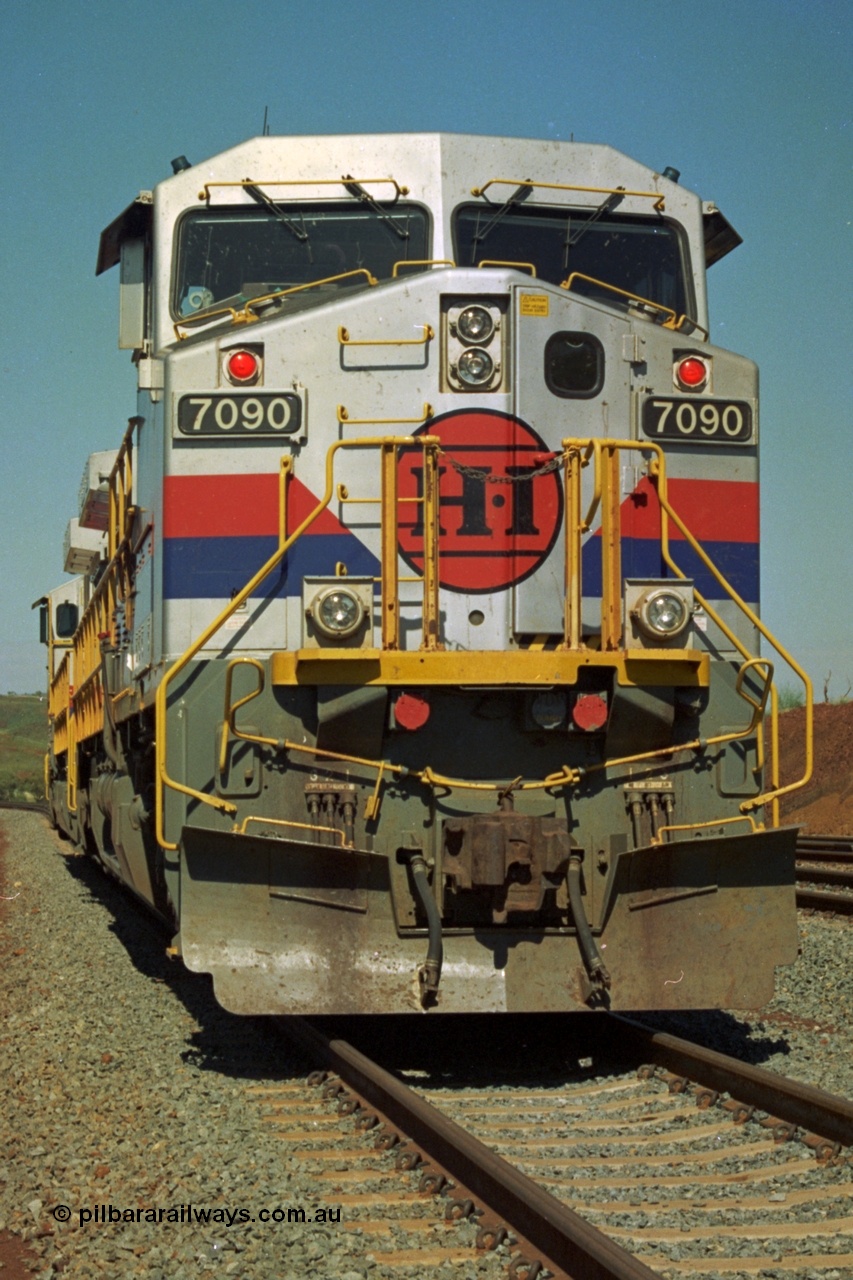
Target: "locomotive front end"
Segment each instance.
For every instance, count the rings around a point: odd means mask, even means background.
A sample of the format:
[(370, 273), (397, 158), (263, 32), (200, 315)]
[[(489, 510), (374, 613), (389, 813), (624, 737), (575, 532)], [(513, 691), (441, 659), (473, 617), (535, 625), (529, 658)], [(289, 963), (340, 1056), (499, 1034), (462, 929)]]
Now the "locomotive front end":
[(794, 830), (776, 826), (779, 773), (764, 753), (764, 718), (772, 709), (774, 662), (758, 645), (790, 662), (758, 618), (758, 397), (755, 365), (708, 342), (704, 266), (738, 241), (720, 214), (676, 183), (605, 147), (438, 135), (256, 140), (166, 181), (102, 243), (103, 266), (134, 242), (142, 270), (139, 410), (132, 424), (133, 500), (125, 517), (133, 591), (122, 596), (123, 635), (110, 631), (108, 740), (95, 740), (73, 782), (112, 817), (96, 825), (99, 855), (121, 862), (111, 831), (126, 833), (128, 880), (176, 926), (175, 947), (190, 968), (212, 973), (218, 1000), (237, 1013), (320, 1013), (758, 1007), (772, 996), (775, 967), (795, 959)]

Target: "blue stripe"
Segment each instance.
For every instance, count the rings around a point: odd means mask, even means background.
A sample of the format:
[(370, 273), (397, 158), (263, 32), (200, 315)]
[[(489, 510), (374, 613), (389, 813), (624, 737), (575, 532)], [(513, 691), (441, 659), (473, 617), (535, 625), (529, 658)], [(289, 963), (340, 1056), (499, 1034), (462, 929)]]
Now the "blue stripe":
[[(710, 560), (744, 601), (754, 603), (759, 602), (759, 545), (755, 543), (731, 542), (707, 542), (702, 545)], [(665, 578), (674, 576), (662, 562), (659, 543), (654, 539), (623, 539), (621, 571), (622, 578)], [(698, 591), (707, 599), (720, 600), (725, 594), (716, 579), (686, 542), (676, 541), (670, 544), (672, 558), (687, 578), (693, 578)], [(600, 596), (602, 586), (601, 537), (593, 537), (583, 547), (583, 591), (585, 596), (593, 597)]]
[[(278, 544), (276, 537), (251, 536), (247, 537), (206, 537), (166, 538), (163, 544), (163, 594), (166, 599), (216, 598), (228, 599), (242, 588), (274, 553)], [(253, 593), (254, 597), (279, 598), (301, 596), (303, 576), (334, 575), (336, 563), (343, 562), (352, 576), (379, 576), (379, 561), (351, 533), (321, 535), (305, 535), (297, 541), (279, 566), (261, 582)]]
[[(241, 589), (274, 553), (278, 541), (274, 536), (166, 538), (163, 544), (164, 577), (163, 592), (165, 599), (228, 598)], [(280, 564), (252, 594), (257, 597), (300, 597), (303, 576), (334, 575), (336, 563), (344, 562), (350, 575), (378, 577), (380, 571), (379, 560), (351, 533), (302, 536)], [(753, 603), (759, 600), (759, 545), (754, 543), (708, 542), (704, 549), (712, 561), (744, 600)], [(651, 539), (624, 539), (622, 543), (622, 578), (661, 578), (671, 576), (662, 562), (658, 542)], [(673, 557), (686, 576), (694, 578), (698, 590), (708, 599), (721, 599), (723, 592), (716, 580), (686, 543), (679, 541), (672, 544)], [(583, 590), (586, 597), (600, 596), (602, 583), (600, 536), (589, 539), (583, 549)]]

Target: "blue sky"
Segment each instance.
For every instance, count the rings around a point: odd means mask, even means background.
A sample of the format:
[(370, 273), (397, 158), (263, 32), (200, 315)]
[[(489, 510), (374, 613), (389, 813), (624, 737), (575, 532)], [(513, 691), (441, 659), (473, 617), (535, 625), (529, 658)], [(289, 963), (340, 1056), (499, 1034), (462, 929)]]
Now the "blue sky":
[(607, 143), (653, 167), (676, 166), (684, 185), (717, 202), (746, 242), (710, 272), (712, 340), (758, 361), (762, 380), (762, 565), (764, 617), (814, 677), (819, 697), (830, 671), (830, 696), (841, 696), (853, 680), (853, 507), (850, 500), (853, 417), (853, 314), (850, 254), (853, 6), (841, 0), (656, 0), (493, 0), (484, 5), (436, 0), (242, 0), (149, 0), (142, 6), (115, 0), (31, 0), (6, 12), (0, 66), (2, 149), (0, 212), (7, 288), (0, 313), (3, 418), (0, 433), (0, 692), (44, 687), (43, 656), (30, 603), (62, 579), (62, 542), (88, 452), (116, 446), (134, 406), (135, 381), (127, 353), (117, 351), (117, 272), (93, 276), (99, 232), (137, 193), (170, 174), (170, 158), (185, 153), (195, 163), (261, 131), (266, 106), (273, 134), (447, 130)]

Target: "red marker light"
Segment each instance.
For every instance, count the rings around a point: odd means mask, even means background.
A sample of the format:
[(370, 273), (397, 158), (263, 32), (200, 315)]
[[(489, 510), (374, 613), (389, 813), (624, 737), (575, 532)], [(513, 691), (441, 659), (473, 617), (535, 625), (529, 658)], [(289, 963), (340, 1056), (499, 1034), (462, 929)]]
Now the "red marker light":
[(428, 721), (431, 709), (428, 698), (425, 694), (415, 694), (403, 692), (398, 695), (394, 704), (394, 714), (397, 725), (411, 731), (415, 731), (423, 727)]
[(607, 721), (608, 710), (606, 700), (600, 695), (589, 694), (579, 696), (576, 700), (572, 710), (572, 719), (575, 726), (579, 729), (589, 732), (601, 729)]
[(259, 362), (257, 356), (250, 351), (240, 350), (234, 352), (228, 357), (226, 367), (229, 378), (233, 381), (241, 383), (253, 382), (257, 377), (259, 372)]
[(677, 363), (675, 371), (677, 383), (688, 389), (699, 389), (707, 382), (709, 374), (709, 367), (705, 360), (694, 356), (688, 356)]

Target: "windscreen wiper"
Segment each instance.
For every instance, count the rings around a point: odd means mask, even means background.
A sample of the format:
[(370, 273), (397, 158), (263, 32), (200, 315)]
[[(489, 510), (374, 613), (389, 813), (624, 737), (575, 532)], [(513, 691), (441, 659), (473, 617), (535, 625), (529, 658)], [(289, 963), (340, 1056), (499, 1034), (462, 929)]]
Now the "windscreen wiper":
[[(297, 240), (308, 245), (309, 235), (305, 229), (288, 216), (280, 206), (256, 186), (246, 182), (243, 189), (258, 203), (264, 207), (295, 236)], [(310, 246), (309, 248), (309, 261), (310, 259)]]
[(497, 210), (491, 218), (480, 230), (479, 226), (473, 235), (473, 245), (483, 242), (494, 228), (512, 208), (520, 204), (529, 197), (533, 189), (532, 180), (528, 180), (518, 187)]
[(345, 175), (342, 179), (343, 184), (348, 193), (364, 204), (383, 222), (388, 225), (401, 240), (406, 240), (410, 238), (410, 232), (408, 228), (402, 225), (384, 210), (370, 195), (362, 186), (349, 175)]
[(573, 235), (571, 231), (571, 217), (568, 218), (566, 239), (564, 245), (566, 256), (563, 267), (567, 267), (568, 250), (574, 247), (586, 233), (604, 214), (613, 210), (622, 202), (623, 196), (617, 192), (613, 192), (598, 206), (588, 218), (584, 219)]

